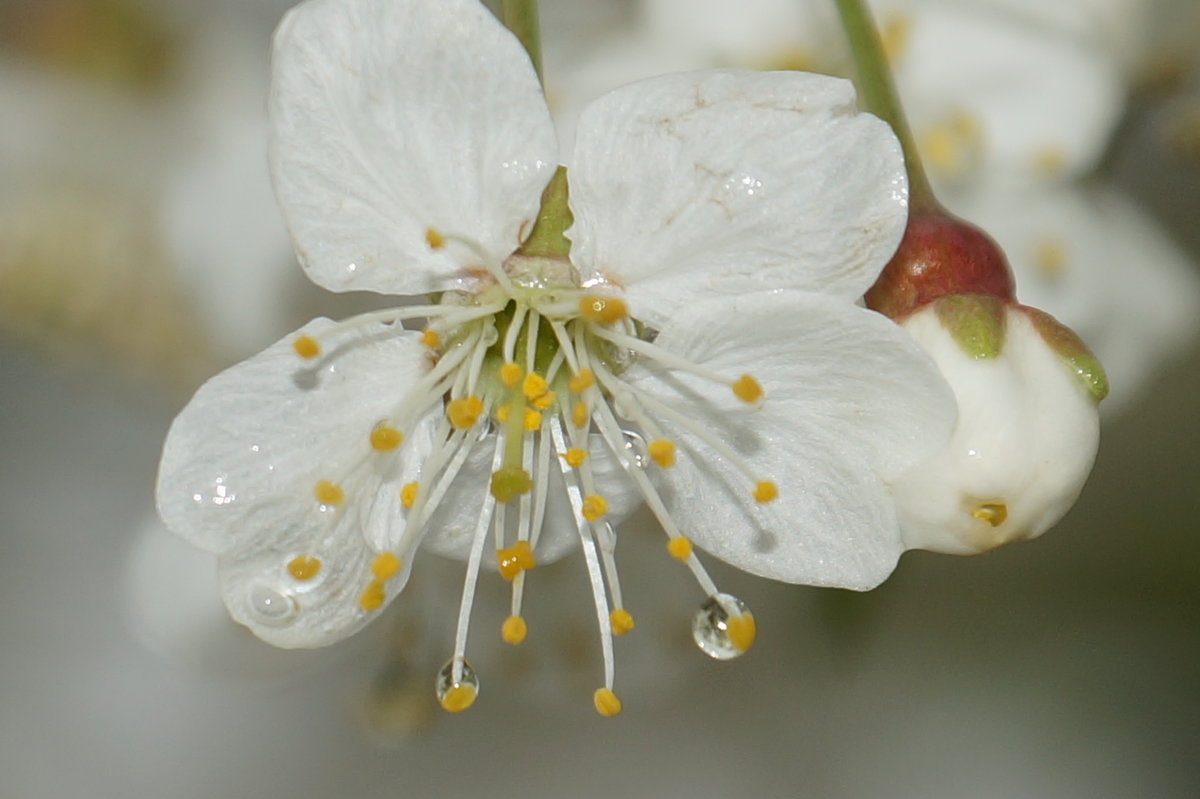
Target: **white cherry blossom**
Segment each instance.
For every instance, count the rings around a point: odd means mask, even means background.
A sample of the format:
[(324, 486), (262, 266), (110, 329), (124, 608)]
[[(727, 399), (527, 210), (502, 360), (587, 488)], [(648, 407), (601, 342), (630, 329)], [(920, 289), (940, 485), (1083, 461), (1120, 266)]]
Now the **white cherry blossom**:
[(172, 425), (160, 468), (157, 505), (171, 530), (220, 557), (222, 590), (231, 615), (270, 643), (288, 647), (321, 647), (358, 631), (399, 595), (423, 548), (468, 562), (452, 657), (439, 677), (438, 696), (449, 711), (470, 706), (479, 684), (464, 656), (476, 582), (484, 565), (512, 581), (512, 606), (501, 637), (517, 645), (528, 632), (521, 610), (529, 570), (581, 548), (596, 609), (606, 673), (593, 701), (601, 714), (617, 713), (611, 637), (633, 627), (616, 570), (614, 523), (643, 501), (661, 522), (669, 554), (690, 569), (707, 599), (696, 621), (697, 645), (716, 658), (736, 657), (755, 638), (755, 617), (737, 598), (721, 593), (701, 564), (699, 549), (752, 573), (790, 582), (868, 589), (888, 576), (904, 546), (887, 484), (943, 443), (954, 423), (953, 397), (931, 362), (899, 327), (854, 303), (875, 278), (903, 233), (908, 191), (898, 145), (883, 122), (855, 112), (853, 89), (843, 80), (805, 74), (716, 71), (667, 76), (613, 91), (582, 113), (569, 180), (570, 254), (554, 248), (567, 183), (558, 164), (556, 137), (536, 76), (518, 42), (482, 7), (469, 0), (311, 0), (288, 13), (275, 37), (271, 157), (276, 190), (304, 269), (322, 287), (433, 297), (340, 322), (319, 319), (205, 384)]

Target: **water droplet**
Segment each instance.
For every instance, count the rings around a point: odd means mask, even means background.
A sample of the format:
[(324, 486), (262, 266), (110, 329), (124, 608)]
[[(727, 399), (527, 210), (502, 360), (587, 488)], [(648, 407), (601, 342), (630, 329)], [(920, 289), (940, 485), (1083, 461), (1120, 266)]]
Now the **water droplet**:
[(626, 440), (625, 448), (628, 459), (639, 469), (646, 469), (650, 463), (650, 459), (647, 453), (647, 443), (644, 437), (637, 431), (627, 430), (621, 430)]
[(484, 347), (489, 347), (496, 343), (499, 339), (499, 332), (494, 325), (490, 325), (484, 329), (481, 335), (481, 341)]
[[(474, 702), (479, 690), (479, 680), (474, 670), (464, 658), (451, 658), (438, 673), (435, 685), (435, 694), (442, 707), (451, 712), (458, 712), (466, 709)], [(454, 675), (457, 669), (459, 675)]]
[(249, 609), (256, 620), (262, 623), (272, 625), (281, 625), (293, 618), (298, 611), (298, 606), (294, 599), (287, 594), (269, 586), (259, 583), (250, 587), (249, 594)]
[(729, 660), (743, 655), (753, 641), (755, 630), (753, 617), (745, 603), (732, 595), (721, 593), (709, 598), (696, 613), (693, 620), (693, 637), (696, 644), (704, 653), (717, 660)]

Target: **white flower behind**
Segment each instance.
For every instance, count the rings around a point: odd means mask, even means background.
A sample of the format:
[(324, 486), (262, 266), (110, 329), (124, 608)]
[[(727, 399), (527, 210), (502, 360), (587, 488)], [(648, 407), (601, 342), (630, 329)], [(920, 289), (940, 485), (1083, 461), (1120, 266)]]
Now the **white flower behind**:
[[(310, 0), (287, 15), (275, 40), (272, 159), (277, 193), (307, 274), (327, 289), (439, 294), (428, 305), (399, 307), (336, 323), (321, 318), (208, 382), (176, 420), (165, 444), (158, 489), (159, 510), (172, 530), (220, 557), (224, 597), (233, 617), (281, 647), (321, 646), (357, 631), (397, 596), (421, 547), (468, 561), (454, 653), (438, 680), (442, 706), (459, 711), (474, 702), (479, 682), (464, 657), (475, 584), (485, 562), (513, 584), (513, 602), (501, 636), (515, 645), (528, 633), (521, 609), (528, 570), (582, 546), (606, 660), (604, 684), (593, 699), (602, 714), (616, 713), (611, 636), (633, 628), (616, 571), (614, 524), (643, 500), (663, 524), (669, 553), (692, 570), (707, 600), (697, 620), (697, 643), (714, 658), (739, 655), (754, 639), (754, 616), (709, 579), (694, 546), (748, 571), (786, 581), (867, 589), (886, 578), (904, 547), (886, 484), (943, 442), (954, 424), (953, 398), (931, 363), (899, 327), (853, 303), (874, 280), (902, 234), (908, 194), (897, 143), (881, 121), (855, 113), (853, 89), (841, 80), (794, 73), (707, 72), (664, 77), (608, 93), (582, 115), (570, 179), (571, 259), (554, 247), (555, 201), (566, 190), (548, 112), (525, 52), (486, 10), (469, 0)], [(402, 327), (409, 319), (427, 319), (423, 332)]]

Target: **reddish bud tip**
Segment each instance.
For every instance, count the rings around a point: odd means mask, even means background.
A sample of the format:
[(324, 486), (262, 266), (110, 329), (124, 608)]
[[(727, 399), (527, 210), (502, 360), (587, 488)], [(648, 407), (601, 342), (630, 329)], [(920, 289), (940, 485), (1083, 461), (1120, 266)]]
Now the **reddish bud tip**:
[(865, 295), (867, 306), (894, 319), (906, 317), (917, 309), (946, 295), (982, 295), (994, 297), (1005, 303), (1015, 302), (1014, 279), (1002, 250), (988, 235), (975, 226), (950, 214), (942, 208), (914, 212), (910, 214), (904, 236), (896, 252), (874, 285)]

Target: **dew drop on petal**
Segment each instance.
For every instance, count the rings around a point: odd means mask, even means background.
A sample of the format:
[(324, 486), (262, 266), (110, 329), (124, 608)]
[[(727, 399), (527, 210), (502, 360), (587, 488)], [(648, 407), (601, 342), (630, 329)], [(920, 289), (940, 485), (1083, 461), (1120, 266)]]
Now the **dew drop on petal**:
[[(729, 660), (741, 656), (753, 641), (754, 629), (753, 617), (745, 603), (732, 595), (721, 593), (709, 598), (694, 615), (692, 628), (694, 641), (701, 651), (717, 660)], [(731, 639), (731, 622), (735, 629)]]
[[(465, 659), (451, 658), (438, 673), (435, 688), (436, 697), (444, 709), (451, 712), (457, 712), (467, 709), (474, 702), (479, 690), (479, 680), (474, 670)], [(459, 668), (459, 677), (455, 679), (455, 669), (457, 663)]]
[(284, 624), (294, 617), (298, 611), (298, 606), (294, 599), (287, 594), (267, 585), (256, 583), (249, 590), (248, 598), (249, 609), (256, 620), (263, 624), (274, 625)]

